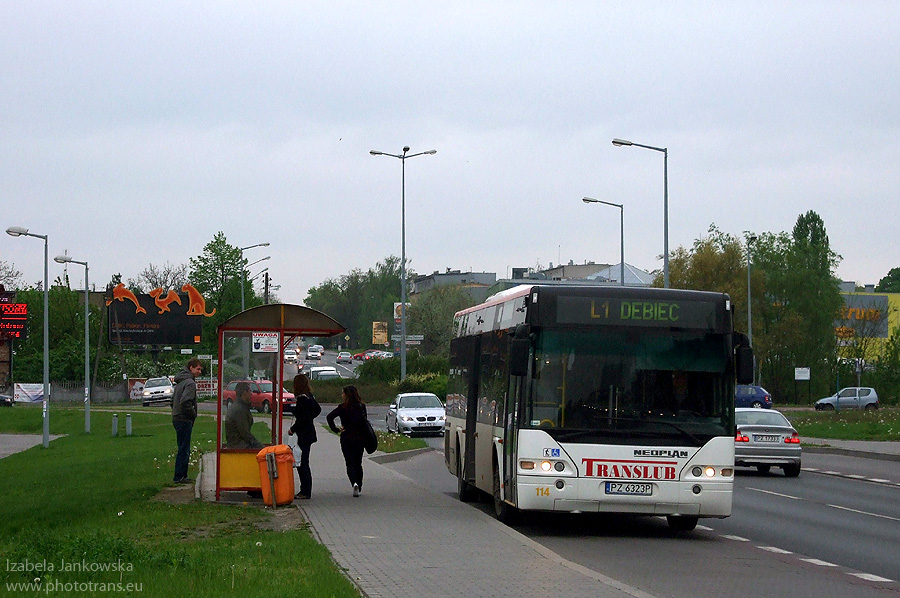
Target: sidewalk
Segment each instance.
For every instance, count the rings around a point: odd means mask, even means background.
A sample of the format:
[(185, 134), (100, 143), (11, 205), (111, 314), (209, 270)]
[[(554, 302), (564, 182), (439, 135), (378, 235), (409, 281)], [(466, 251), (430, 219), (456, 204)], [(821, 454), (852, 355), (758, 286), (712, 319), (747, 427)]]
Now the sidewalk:
[[(472, 597), (537, 596), (652, 598), (649, 594), (568, 561), (489, 516), (449, 496), (430, 491), (366, 456), (363, 462), (365, 475), (362, 496), (354, 498), (346, 475), (338, 437), (319, 428), (317, 442), (312, 447), (313, 497), (282, 508), (299, 508), (308, 521), (317, 540), (329, 549), (335, 561), (368, 598)], [(205, 500), (213, 500), (215, 488), (215, 453), (204, 455), (203, 470), (196, 492)]]
[[(344, 468), (338, 437), (321, 428), (312, 450), (313, 498), (282, 508), (300, 508), (318, 541), (328, 548), (336, 562), (368, 598), (408, 598), (453, 596), (492, 597), (504, 596), (629, 597), (652, 598), (650, 594), (566, 560), (486, 514), (451, 497), (424, 488), (366, 455), (363, 463), (365, 474), (362, 496), (353, 499)], [(900, 460), (900, 443), (825, 440), (806, 438), (804, 450), (815, 452), (839, 451), (852, 455)], [(197, 492), (205, 501), (214, 499), (215, 453), (205, 455)]]
[(825, 439), (802, 437), (803, 451), (814, 452), (833, 453), (875, 459), (895, 461), (900, 461), (900, 442), (844, 440)]

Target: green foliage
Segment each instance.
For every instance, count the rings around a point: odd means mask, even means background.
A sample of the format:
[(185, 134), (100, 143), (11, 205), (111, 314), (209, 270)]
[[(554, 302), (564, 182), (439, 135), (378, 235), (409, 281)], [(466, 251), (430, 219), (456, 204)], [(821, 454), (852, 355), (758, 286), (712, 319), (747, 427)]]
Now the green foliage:
[(450, 340), (453, 336), (453, 319), (456, 312), (476, 304), (475, 300), (469, 295), (461, 285), (444, 285), (434, 287), (417, 296), (413, 297), (408, 314), (408, 323), (410, 334), (422, 334), (424, 338), (419, 348), (422, 353), (448, 357)]
[(900, 409), (880, 409), (879, 410), (829, 411), (818, 411), (787, 412), (788, 418), (801, 435), (801, 441), (804, 437), (849, 440), (900, 441)]
[(390, 433), (382, 431), (375, 431), (378, 438), (378, 450), (387, 453), (391, 453), (424, 448), (428, 446), (426, 440), (419, 438), (411, 438), (400, 434)]
[(875, 290), (876, 292), (891, 293), (900, 293), (900, 267), (891, 269), (887, 275), (880, 280)]
[[(393, 304), (400, 299), (400, 264), (397, 256), (390, 256), (365, 273), (357, 269), (337, 279), (329, 279), (320, 285), (309, 290), (305, 302), (307, 306), (327, 314), (342, 324), (350, 336), (349, 346), (359, 349), (372, 347), (372, 322), (393, 321)], [(342, 339), (319, 339), (325, 347), (334, 347), (337, 342), (344, 343)]]
[[(356, 370), (358, 378), (365, 381), (377, 381), (392, 384), (396, 384), (400, 377), (400, 356), (386, 359), (371, 359), (359, 365)], [(422, 355), (415, 351), (407, 351), (407, 376), (414, 375), (434, 374), (445, 375), (449, 372), (449, 359), (445, 357)]]
[(446, 396), (448, 375), (431, 372), (428, 373), (408, 375), (403, 381), (399, 381), (396, 385), (397, 393), (412, 392), (429, 392), (434, 394), (443, 400)]
[[(257, 595), (358, 596), (358, 592), (334, 564), (326, 549), (315, 541), (306, 528), (283, 531), (271, 530), (272, 515), (258, 508), (193, 501), (178, 505), (155, 500), (171, 480), (175, 442), (170, 417), (153, 413), (134, 413), (135, 436), (114, 438), (106, 434), (84, 435), (82, 410), (56, 408), (52, 422), (52, 433), (66, 435), (52, 442), (49, 449), (38, 447), (0, 460), (0, 478), (17, 482), (4, 488), (4, 516), (0, 522), (0, 551), (10, 563), (54, 563), (56, 571), (20, 572), (5, 568), (2, 583), (29, 583), (37, 577), (43, 589), (54, 583), (140, 583), (140, 595), (184, 597), (253, 596)], [(40, 432), (40, 409), (8, 409), (0, 420), (1, 431)], [(212, 446), (216, 432), (212, 418), (200, 417), (194, 428), (192, 457), (199, 456), (201, 446)], [(110, 571), (59, 571), (60, 563), (82, 564), (122, 564)], [(111, 414), (98, 410), (93, 416), (97, 430), (109, 430)]]

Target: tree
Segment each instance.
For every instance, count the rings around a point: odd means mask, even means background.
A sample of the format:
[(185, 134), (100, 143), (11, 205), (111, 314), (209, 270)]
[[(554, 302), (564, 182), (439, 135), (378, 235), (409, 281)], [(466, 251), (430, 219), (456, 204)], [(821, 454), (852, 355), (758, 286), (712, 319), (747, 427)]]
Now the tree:
[(761, 340), (762, 346), (756, 347), (757, 359), (765, 386), (776, 395), (789, 396), (793, 394), (794, 367), (808, 367), (812, 369), (812, 383), (817, 393), (828, 390), (837, 362), (834, 323), (843, 304), (834, 271), (841, 258), (831, 250), (823, 221), (814, 211), (799, 216), (791, 234), (762, 235), (754, 246), (754, 264), (763, 274), (764, 301), (758, 304), (759, 321), (754, 317), (754, 346)]
[(328, 279), (320, 285), (309, 289), (305, 302), (307, 306), (327, 314), (342, 324), (351, 336), (351, 346), (359, 348), (371, 346), (372, 321), (390, 321), (390, 327), (393, 327), (393, 304), (399, 300), (400, 290), (400, 270), (399, 257), (390, 256), (364, 273), (356, 268), (348, 274), (336, 279)]
[(891, 293), (900, 293), (900, 267), (891, 269), (887, 275), (881, 279), (876, 287), (876, 292)]
[(201, 255), (190, 259), (190, 272), (187, 280), (205, 297), (207, 311), (216, 310), (212, 317), (203, 317), (202, 342), (199, 348), (203, 352), (216, 354), (218, 341), (217, 334), (217, 326), (241, 311), (241, 285), (243, 280), (244, 308), (248, 308), (260, 305), (262, 301), (255, 293), (253, 286), (248, 280), (247, 259), (243, 257), (240, 248), (228, 243), (224, 233), (220, 231), (214, 236), (213, 240), (206, 244)]
[(127, 284), (128, 288), (135, 292), (146, 293), (154, 289), (159, 288), (166, 290), (172, 289), (180, 293), (182, 286), (188, 282), (188, 264), (174, 265), (167, 261), (163, 266), (159, 267), (151, 263), (135, 279), (129, 278)]
[(409, 328), (411, 333), (424, 335), (420, 350), (424, 355), (434, 354), (448, 357), (450, 340), (453, 336), (453, 317), (456, 312), (472, 306), (476, 303), (461, 285), (446, 285), (433, 287), (419, 296), (414, 296), (409, 311)]
[(0, 260), (0, 283), (8, 289), (16, 289), (22, 285), (22, 281), (21, 279), (22, 273), (15, 268), (13, 264)]

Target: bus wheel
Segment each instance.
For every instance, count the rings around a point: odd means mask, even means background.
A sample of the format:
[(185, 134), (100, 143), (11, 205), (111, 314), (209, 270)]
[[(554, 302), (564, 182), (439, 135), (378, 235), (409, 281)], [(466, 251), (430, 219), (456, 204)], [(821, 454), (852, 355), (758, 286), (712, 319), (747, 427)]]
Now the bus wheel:
[(693, 516), (689, 516), (667, 515), (667, 521), (671, 530), (681, 532), (686, 532), (694, 530), (698, 522), (699, 517)]
[(475, 493), (471, 485), (465, 481), (459, 455), (459, 450), (457, 450), (457, 455), (456, 466), (458, 485), (458, 497), (461, 502), (470, 502), (475, 499)]
[(518, 520), (519, 511), (501, 499), (501, 489), (498, 468), (495, 466), (493, 478), (493, 499), (495, 515), (499, 521), (508, 525), (516, 523)]

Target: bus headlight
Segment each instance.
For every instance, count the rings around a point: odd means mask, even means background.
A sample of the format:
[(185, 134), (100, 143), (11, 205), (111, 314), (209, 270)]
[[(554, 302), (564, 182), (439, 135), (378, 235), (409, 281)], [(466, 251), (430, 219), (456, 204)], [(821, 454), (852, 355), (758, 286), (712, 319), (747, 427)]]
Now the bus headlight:
[(549, 472), (552, 468), (552, 463), (549, 461), (542, 461), (540, 465), (541, 470), (545, 472)]
[(715, 477), (716, 473), (715, 468), (710, 466), (707, 466), (704, 471), (706, 477), (710, 478)]

